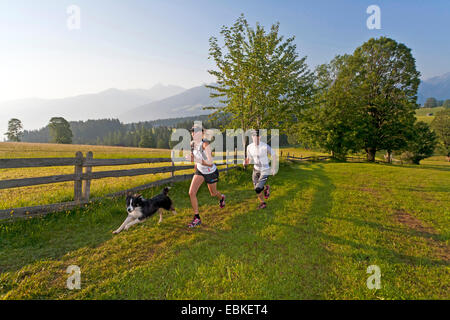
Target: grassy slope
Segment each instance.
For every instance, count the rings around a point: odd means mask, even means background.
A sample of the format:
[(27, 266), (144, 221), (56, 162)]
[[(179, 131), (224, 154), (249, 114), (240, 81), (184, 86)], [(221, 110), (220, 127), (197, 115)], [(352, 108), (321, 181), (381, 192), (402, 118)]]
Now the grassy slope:
[[(227, 207), (220, 210), (203, 185), (199, 197), (204, 223), (200, 229), (188, 230), (186, 226), (192, 216), (187, 193), (189, 182), (178, 183), (170, 192), (180, 213), (176, 216), (168, 215), (162, 224), (158, 226), (156, 217), (117, 236), (109, 233), (124, 220), (123, 199), (109, 200), (78, 210), (0, 225), (0, 297), (8, 299), (27, 298), (102, 298), (173, 299), (234, 298), (303, 299), (326, 298), (359, 299), (450, 298), (448, 287), (450, 276), (449, 260), (450, 230), (450, 174), (448, 166), (425, 165), (421, 166), (393, 166), (381, 164), (357, 164), (331, 163), (321, 164), (283, 165), (277, 175), (271, 178), (272, 193), (267, 209), (258, 212), (250, 181), (251, 171), (236, 170), (220, 177), (219, 189), (227, 194)], [(366, 288), (366, 268), (373, 263), (381, 267), (383, 289), (374, 291)], [(82, 290), (70, 291), (65, 288), (67, 276), (65, 269), (72, 264), (80, 266), (82, 273)], [(148, 197), (160, 190), (143, 193)]]
[(434, 116), (437, 112), (438, 112), (444, 109), (444, 107), (436, 107), (434, 108), (421, 108), (416, 110), (416, 115), (419, 116), (425, 116), (429, 113), (433, 113)]
[[(444, 107), (438, 107), (434, 108), (421, 108), (416, 110), (416, 115), (417, 121), (421, 121), (431, 124), (431, 123), (435, 117), (436, 113), (444, 109)], [(434, 115), (430, 116), (427, 116), (428, 113), (432, 113)]]

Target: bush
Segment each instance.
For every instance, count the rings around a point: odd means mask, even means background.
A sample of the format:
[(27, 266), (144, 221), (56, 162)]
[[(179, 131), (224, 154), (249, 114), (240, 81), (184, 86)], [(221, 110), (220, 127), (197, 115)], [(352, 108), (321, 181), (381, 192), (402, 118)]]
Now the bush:
[(432, 131), (427, 123), (421, 121), (414, 124), (413, 130), (411, 132), (406, 150), (408, 153), (404, 152), (405, 156), (414, 164), (419, 164), (421, 160), (426, 158), (432, 156), (436, 146), (437, 142), (436, 134)]
[(409, 151), (404, 151), (406, 152), (401, 153), (400, 158), (403, 162), (409, 163), (413, 163), (413, 159), (414, 155), (413, 153)]

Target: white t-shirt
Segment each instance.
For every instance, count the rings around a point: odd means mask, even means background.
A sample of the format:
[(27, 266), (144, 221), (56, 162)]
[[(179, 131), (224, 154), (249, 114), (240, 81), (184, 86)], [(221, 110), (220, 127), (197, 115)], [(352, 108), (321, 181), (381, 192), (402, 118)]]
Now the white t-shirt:
[(264, 174), (270, 175), (270, 168), (268, 154), (269, 152), (273, 158), (275, 156), (275, 152), (269, 145), (264, 142), (260, 141), (258, 145), (252, 143), (247, 146), (247, 156), (251, 161), (254, 165), (254, 170), (260, 171)]
[(216, 170), (216, 166), (214, 163), (211, 167), (204, 165), (201, 164), (201, 160), (203, 160), (208, 161), (207, 156), (205, 151), (202, 146), (204, 141), (203, 142), (203, 139), (201, 143), (197, 145), (193, 144), (194, 150), (193, 148), (193, 153), (194, 157), (196, 160), (196, 164), (197, 170), (201, 172), (203, 174), (208, 174), (212, 173)]

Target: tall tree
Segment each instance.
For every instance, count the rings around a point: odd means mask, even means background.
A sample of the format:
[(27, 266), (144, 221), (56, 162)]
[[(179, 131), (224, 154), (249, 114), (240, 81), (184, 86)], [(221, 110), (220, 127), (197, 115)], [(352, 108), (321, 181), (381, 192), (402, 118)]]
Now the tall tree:
[(54, 117), (50, 119), (49, 125), (50, 135), (52, 139), (52, 142), (63, 144), (71, 144), (73, 135), (68, 121), (61, 117)]
[(436, 134), (438, 139), (439, 148), (445, 153), (450, 162), (450, 109), (445, 109), (436, 113), (436, 115), (431, 124), (431, 127)]
[(450, 99), (448, 99), (444, 101), (443, 106), (445, 108), (450, 108)]
[(13, 118), (8, 121), (8, 131), (4, 134), (8, 137), (8, 141), (17, 142), (21, 141), (21, 138), (23, 134), (23, 127), (22, 123), (19, 119)]
[(152, 129), (144, 129), (146, 128), (142, 129), (140, 138), (139, 147), (144, 148), (154, 148), (156, 144), (152, 133)]
[(348, 105), (357, 116), (358, 120), (355, 138), (366, 152), (368, 161), (374, 161), (377, 150), (385, 150), (392, 151), (406, 145), (408, 128), (412, 128), (415, 119), (414, 112), (417, 105), (417, 91), (420, 81), (420, 74), (416, 69), (415, 61), (408, 47), (389, 38), (381, 37), (377, 39), (371, 39), (355, 50), (343, 71), (338, 78), (336, 82), (343, 82), (342, 88), (348, 90)]
[(438, 106), (438, 102), (435, 98), (431, 97), (429, 98), (428, 98), (424, 104), (424, 107), (427, 108), (433, 108)]
[(231, 27), (224, 26), (220, 33), (223, 37), (224, 45), (220, 46), (217, 38), (211, 36), (210, 43), (209, 57), (216, 63), (216, 70), (208, 70), (210, 74), (216, 77), (216, 84), (206, 86), (212, 89), (211, 97), (218, 97), (225, 106), (221, 107), (209, 107), (216, 110), (214, 116), (221, 114), (229, 115), (229, 125), (235, 128), (241, 128), (245, 131), (251, 128), (278, 128), (284, 130), (296, 120), (296, 115), (300, 109), (310, 103), (313, 90), (313, 74), (309, 71), (304, 58), (299, 58), (294, 42), (294, 37), (286, 39), (279, 35), (279, 23), (273, 25), (267, 33), (262, 25), (257, 24), (255, 29), (251, 28), (242, 14)]
[(350, 55), (344, 55), (342, 56), (337, 56), (328, 64), (324, 64), (317, 67), (315, 71), (315, 89), (316, 93), (313, 107), (303, 110), (298, 118), (302, 120), (292, 126), (291, 135), (299, 143), (320, 147), (332, 153), (333, 157), (340, 159), (345, 159), (346, 154), (350, 151), (357, 151), (358, 146), (354, 138), (355, 134), (354, 132), (358, 122), (357, 115), (349, 105), (352, 101), (348, 88), (343, 87), (344, 81), (337, 82), (343, 69), (347, 65)]

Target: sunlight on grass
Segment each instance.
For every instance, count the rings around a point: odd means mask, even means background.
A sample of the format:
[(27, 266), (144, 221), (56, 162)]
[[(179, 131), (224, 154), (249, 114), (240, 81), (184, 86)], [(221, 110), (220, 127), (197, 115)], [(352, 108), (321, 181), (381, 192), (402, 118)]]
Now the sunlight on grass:
[[(283, 162), (277, 175), (269, 178), (272, 192), (266, 209), (260, 211), (251, 181), (251, 170), (236, 169), (220, 175), (219, 190), (227, 195), (227, 206), (222, 210), (203, 185), (198, 195), (203, 224), (194, 230), (186, 228), (192, 216), (188, 192), (190, 181), (176, 183), (169, 192), (179, 215), (166, 214), (163, 223), (157, 225), (157, 216), (116, 236), (110, 233), (125, 219), (124, 198), (106, 199), (81, 208), (40, 217), (0, 223), (0, 298), (7, 299), (391, 299), (449, 299), (448, 283), (450, 278), (450, 168), (441, 157), (432, 157), (419, 166), (385, 164), (320, 162), (296, 164)], [(66, 268), (73, 264), (80, 266), (82, 273), (82, 289), (73, 291), (66, 289)], [(369, 290), (366, 285), (368, 265), (378, 265), (382, 271), (381, 290)], [(92, 186), (96, 194), (127, 186), (131, 181), (100, 183)], [(161, 191), (161, 187), (144, 191), (143, 196), (149, 198)]]

